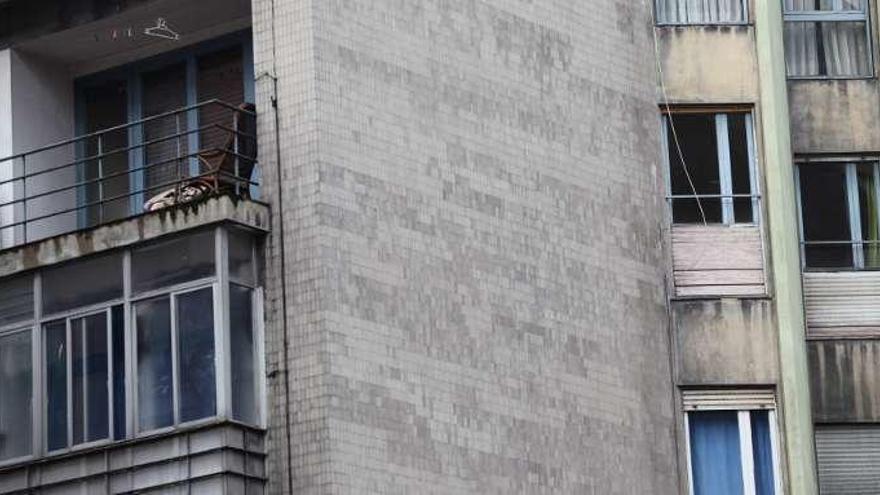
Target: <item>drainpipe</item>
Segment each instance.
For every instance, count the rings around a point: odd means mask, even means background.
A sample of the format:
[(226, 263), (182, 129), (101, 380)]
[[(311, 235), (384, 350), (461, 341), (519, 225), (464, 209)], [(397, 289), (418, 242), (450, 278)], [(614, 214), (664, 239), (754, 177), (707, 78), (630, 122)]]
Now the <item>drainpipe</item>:
[(810, 395), (798, 230), (790, 124), (782, 28), (783, 24), (782, 4), (781, 0), (757, 0), (755, 17), (764, 144), (766, 164), (766, 205), (770, 243), (772, 248), (772, 272), (775, 283), (776, 322), (779, 349), (781, 417), (784, 431), (782, 451), (787, 462), (788, 493), (800, 495), (816, 495), (818, 491)]

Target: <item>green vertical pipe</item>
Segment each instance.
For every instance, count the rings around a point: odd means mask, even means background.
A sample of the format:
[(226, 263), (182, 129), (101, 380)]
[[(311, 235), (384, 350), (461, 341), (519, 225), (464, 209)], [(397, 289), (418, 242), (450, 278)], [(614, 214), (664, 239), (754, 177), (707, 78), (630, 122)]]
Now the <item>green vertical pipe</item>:
[(781, 382), (781, 416), (784, 429), (782, 450), (785, 454), (789, 492), (794, 495), (814, 495), (818, 493), (807, 361), (799, 243), (789, 112), (783, 41), (782, 0), (756, 0), (756, 13), (755, 17), (765, 158), (766, 192), (766, 204), (772, 253), (772, 270), (774, 282)]

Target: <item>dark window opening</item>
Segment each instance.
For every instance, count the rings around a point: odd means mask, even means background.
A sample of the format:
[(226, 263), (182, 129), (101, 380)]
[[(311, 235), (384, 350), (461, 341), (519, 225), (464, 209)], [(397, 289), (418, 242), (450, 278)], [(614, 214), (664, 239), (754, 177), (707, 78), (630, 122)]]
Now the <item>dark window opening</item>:
[(665, 119), (673, 223), (685, 224), (720, 224), (751, 223), (755, 221), (755, 206), (757, 199), (754, 191), (752, 172), (754, 159), (749, 134), (751, 130), (750, 115), (745, 113), (725, 114), (671, 114)]
[(847, 188), (846, 167), (839, 164), (812, 164), (799, 167), (802, 206), (805, 262), (808, 267), (825, 268), (842, 268), (853, 267), (853, 251), (850, 243), (851, 237)]

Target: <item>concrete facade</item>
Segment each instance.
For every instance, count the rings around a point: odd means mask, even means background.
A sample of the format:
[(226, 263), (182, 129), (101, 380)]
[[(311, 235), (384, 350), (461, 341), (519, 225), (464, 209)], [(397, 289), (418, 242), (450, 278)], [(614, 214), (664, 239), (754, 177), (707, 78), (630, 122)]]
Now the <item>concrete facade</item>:
[[(426, 1), (274, 2), (254, 2), (255, 56), (263, 165), (271, 204), (278, 206), (268, 249), (268, 354), (272, 419), (269, 442), (270, 493), (676, 493), (678, 488), (664, 287), (664, 262), (650, 7), (638, 2), (432, 2)], [(273, 97), (277, 97), (281, 163), (276, 165)]]

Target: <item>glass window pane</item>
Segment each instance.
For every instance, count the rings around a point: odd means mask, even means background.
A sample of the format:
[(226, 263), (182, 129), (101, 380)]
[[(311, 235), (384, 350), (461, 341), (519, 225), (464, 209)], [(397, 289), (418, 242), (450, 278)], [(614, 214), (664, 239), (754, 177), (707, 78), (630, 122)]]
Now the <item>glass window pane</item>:
[(863, 246), (864, 264), (865, 268), (872, 269), (880, 268), (880, 230), (880, 218), (878, 218), (878, 209), (876, 187), (874, 171), (875, 165), (871, 163), (857, 164), (857, 171), (860, 212), (860, 224), (862, 236), (862, 240), (867, 242)]
[(86, 431), (85, 441), (90, 442), (108, 438), (109, 434), (109, 388), (107, 314), (104, 312), (87, 317), (83, 320), (85, 352), (84, 375)]
[(753, 411), (750, 413), (751, 421), (752, 442), (753, 452), (754, 475), (756, 486), (756, 495), (775, 495), (775, 484), (773, 466), (773, 458), (769, 417), (768, 411)]
[[(671, 191), (674, 196), (716, 195), (721, 194), (719, 171), (715, 114), (677, 114), (667, 117), (668, 141), (671, 186)], [(703, 223), (705, 214), (705, 223), (722, 223), (721, 198), (715, 198), (683, 199), (673, 201), (673, 219), (675, 223)]]
[(25, 331), (0, 337), (0, 461), (24, 456), (32, 453), (32, 388), (31, 332)]
[(789, 76), (800, 77), (866, 77), (872, 75), (870, 47), (867, 34), (867, 23), (862, 21), (854, 22), (818, 22), (786, 21), (784, 28), (787, 72)]
[[(834, 11), (834, 0), (785, 0), (785, 11), (790, 12), (831, 11)], [(842, 10), (847, 11), (855, 10), (860, 11), (864, 10), (865, 0), (842, 0)]]
[[(746, 120), (746, 114), (741, 113), (737, 114), (728, 114), (728, 129), (730, 148), (732, 191), (733, 195), (752, 195), (752, 189), (750, 152), (748, 142)], [(754, 223), (753, 212), (753, 204), (751, 198), (745, 197), (736, 197), (734, 201), (734, 214), (736, 223)]]
[(125, 361), (124, 317), (123, 306), (119, 305), (113, 307), (111, 311), (112, 325), (113, 382), (113, 406), (114, 428), (114, 439), (124, 439), (126, 435), (125, 400), (125, 378), (126, 374)]
[[(122, 264), (120, 255), (114, 254), (71, 263), (55, 268), (44, 271), (42, 281), (43, 302), (44, 312), (48, 314), (98, 303), (122, 297)], [(70, 290), (72, 281), (76, 282), (76, 290)]]
[(137, 350), (138, 414), (140, 431), (145, 431), (173, 425), (173, 405), (172, 356), (170, 304), (168, 297), (163, 297), (137, 303), (135, 307), (136, 338)]
[(743, 495), (742, 466), (737, 411), (712, 411), (710, 412), (689, 413), (689, 426), (693, 485), (695, 495)]
[(148, 291), (214, 275), (214, 232), (211, 230), (139, 248), (132, 252), (132, 285), (135, 292)]
[(656, 0), (657, 22), (663, 24), (704, 24), (727, 23), (737, 23), (746, 21), (744, 0), (710, 0), (706, 1), (684, 0)]
[(212, 288), (207, 288), (177, 296), (178, 351), (179, 363), (180, 422), (185, 422), (212, 416), (216, 414), (216, 389), (214, 360), (215, 356), (214, 335), (213, 292)]
[(850, 242), (849, 210), (847, 196), (845, 164), (807, 164), (799, 166), (804, 236), (808, 243), (805, 248), (807, 266), (817, 268), (844, 268), (853, 266), (852, 248), (850, 244), (808, 244), (812, 241), (839, 241)]
[(254, 240), (252, 236), (231, 228), (228, 232), (229, 275), (231, 280), (241, 284), (253, 287), (255, 285), (255, 274), (253, 254), (253, 248)]
[(258, 420), (256, 342), (253, 325), (252, 289), (232, 284), (230, 288), (230, 321), (232, 392), (232, 414), (234, 419), (251, 424), (256, 424)]
[(62, 320), (46, 324), (45, 331), (46, 388), (47, 394), (47, 446), (50, 451), (67, 447), (67, 356), (66, 333), (66, 320)]
[(84, 376), (84, 351), (85, 347), (84, 340), (84, 325), (82, 319), (71, 320), (71, 354), (72, 360), (71, 364), (72, 382), (71, 396), (72, 410), (72, 427), (73, 445), (83, 443), (85, 434), (84, 427), (84, 399), (85, 395)]
[(4, 326), (9, 324), (26, 321), (33, 318), (34, 301), (33, 300), (33, 275), (27, 275), (20, 277), (12, 278), (0, 284), (0, 326)]

